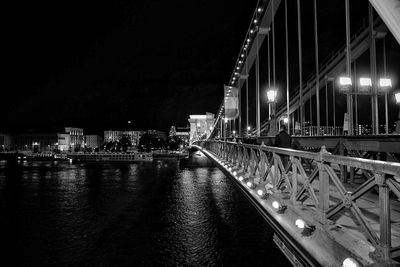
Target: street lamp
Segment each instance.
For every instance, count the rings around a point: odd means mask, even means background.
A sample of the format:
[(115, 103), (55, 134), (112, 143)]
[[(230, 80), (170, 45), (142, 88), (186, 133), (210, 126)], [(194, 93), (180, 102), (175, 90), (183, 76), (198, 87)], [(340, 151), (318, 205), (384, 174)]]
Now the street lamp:
[(269, 130), (269, 135), (275, 135), (276, 133), (276, 123), (275, 112), (276, 104), (277, 90), (273, 88), (270, 88), (267, 92), (267, 100), (269, 104), (270, 123)]

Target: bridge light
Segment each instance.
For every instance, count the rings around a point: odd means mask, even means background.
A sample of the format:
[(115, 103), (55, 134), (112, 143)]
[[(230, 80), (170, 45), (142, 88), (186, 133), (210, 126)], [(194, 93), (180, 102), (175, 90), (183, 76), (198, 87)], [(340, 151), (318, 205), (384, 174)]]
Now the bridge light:
[(259, 196), (263, 196), (264, 193), (263, 190), (259, 189), (258, 191), (257, 189), (257, 193)]
[(256, 19), (255, 18), (253, 22), (256, 24), (258, 23), (258, 20)]
[(360, 86), (365, 87), (372, 87), (372, 82), (370, 78), (361, 77), (359, 80), (359, 82)]
[(250, 43), (251, 41), (251, 39), (249, 37), (247, 40), (247, 43)]
[(230, 167), (227, 169), (230, 171), (232, 171), (232, 168)]
[(355, 260), (351, 258), (346, 258), (343, 262), (342, 266), (345, 267), (360, 267), (361, 265)]
[(306, 224), (302, 219), (297, 219), (295, 222), (296, 227), (301, 228), (299, 229), (304, 229)]
[(257, 9), (258, 12), (262, 12), (263, 10), (261, 7)]
[(246, 183), (247, 186), (251, 188), (253, 185), (253, 183), (249, 181)]
[(252, 28), (250, 31), (250, 34), (253, 34), (254, 32), (254, 30)]
[(239, 181), (243, 181), (244, 177), (243, 179), (243, 176), (241, 176), (237, 179), (239, 179)]
[(400, 104), (400, 91), (399, 91), (395, 93), (396, 104)]
[(385, 90), (387, 90), (392, 87), (391, 79), (389, 78), (380, 78), (379, 81), (379, 85), (380, 89)]
[(279, 202), (275, 201), (272, 202), (272, 207), (278, 210), (281, 206)]
[(237, 175), (237, 171), (234, 171), (233, 174), (235, 177)]
[(352, 86), (352, 82), (350, 77), (339, 77), (339, 85), (342, 86)]
[(242, 64), (244, 62), (240, 60), (239, 59), (239, 64)]
[(267, 92), (267, 98), (268, 102), (270, 102), (271, 103), (276, 101), (277, 91), (276, 89), (269, 89)]
[(251, 127), (249, 126), (247, 126), (247, 130), (250, 131), (251, 129)]
[(242, 53), (241, 56), (243, 59), (245, 56), (245, 54)]
[(302, 236), (308, 236), (312, 235), (315, 230), (315, 226), (311, 225), (308, 225), (305, 221), (301, 219), (297, 219), (295, 222), (296, 227), (300, 228), (298, 229), (303, 229), (302, 233)]
[(286, 117), (284, 117), (283, 120), (286, 125), (289, 121), (290, 120)]
[(240, 68), (241, 67), (237, 66), (236, 69), (239, 70)]
[(348, 92), (350, 89), (352, 85), (352, 81), (350, 77), (342, 76), (343, 77), (339, 77), (339, 87), (340, 91), (344, 92)]

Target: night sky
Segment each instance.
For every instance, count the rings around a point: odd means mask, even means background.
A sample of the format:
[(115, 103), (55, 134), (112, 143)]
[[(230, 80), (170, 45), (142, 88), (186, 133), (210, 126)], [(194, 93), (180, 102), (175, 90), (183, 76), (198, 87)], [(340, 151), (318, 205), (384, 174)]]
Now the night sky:
[[(168, 130), (171, 125), (186, 126), (188, 114), (203, 114), (207, 112), (216, 112), (222, 99), (223, 85), (229, 82), (230, 76), (257, 2), (256, 0), (212, 1), (182, 1), (127, 0), (123, 1), (54, 1), (14, 2), (3, 8), (5, 24), (2, 40), (4, 44), (2, 62), (5, 68), (0, 109), (0, 132), (32, 129), (39, 131), (58, 129), (66, 125), (83, 127), (88, 131), (101, 131), (110, 128), (125, 128), (129, 119), (136, 130), (149, 128)], [(336, 19), (343, 21), (344, 14), (333, 14), (337, 5), (321, 6), (321, 47), (325, 44), (334, 46), (344, 41), (344, 35), (336, 42), (331, 40), (332, 32), (325, 30), (341, 24), (332, 23)], [(312, 68), (314, 58), (304, 55), (306, 68)], [(292, 15), (290, 28), (296, 29), (296, 17)], [(392, 54), (392, 61), (399, 58), (398, 46), (393, 46), (398, 51)], [(304, 10), (304, 23), (313, 18)], [(306, 42), (305, 53), (313, 51)], [(291, 45), (295, 45), (297, 36), (293, 35)], [(333, 32), (345, 32), (343, 26)], [(295, 1), (288, 6), (295, 11)], [(291, 68), (298, 66), (296, 60)], [(313, 2), (306, 0), (305, 6)], [(321, 54), (328, 49), (322, 47)], [(367, 2), (358, 0), (351, 3)], [(352, 20), (360, 20), (358, 15)], [(282, 14), (283, 3), (279, 9)], [(291, 77), (293, 83), (297, 78)], [(283, 34), (281, 30), (277, 38)], [(279, 63), (285, 61), (278, 58)]]

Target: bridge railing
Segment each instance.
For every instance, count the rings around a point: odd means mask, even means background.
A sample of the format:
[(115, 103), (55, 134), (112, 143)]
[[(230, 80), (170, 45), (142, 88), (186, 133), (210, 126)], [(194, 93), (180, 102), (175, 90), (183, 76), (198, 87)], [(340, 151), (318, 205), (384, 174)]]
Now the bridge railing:
[[(272, 147), (217, 141), (206, 141), (198, 144), (213, 153), (229, 165), (233, 175), (243, 183), (255, 191), (260, 197), (277, 196), (285, 196), (280, 199), (281, 203), (296, 208), (309, 211), (313, 218), (311, 224), (319, 223), (323, 225), (340, 224), (345, 215), (350, 216), (359, 228), (359, 234), (376, 249), (371, 257), (384, 262), (400, 254), (400, 242), (399, 238), (392, 236), (391, 213), (391, 205), (400, 198), (400, 164), (396, 163), (333, 155), (327, 152), (324, 146), (319, 153)], [(342, 166), (353, 167), (361, 176), (366, 170), (374, 175), (365, 178), (363, 182), (357, 186), (350, 189), (338, 176), (337, 169)], [(365, 207), (367, 201), (358, 202), (364, 198), (370, 197), (374, 194), (378, 194), (378, 207), (373, 202), (374, 207)], [(378, 208), (377, 213), (379, 220), (373, 223), (367, 215), (371, 208)], [(394, 194), (398, 199), (391, 199), (390, 194)], [(398, 245), (394, 248), (392, 244)]]

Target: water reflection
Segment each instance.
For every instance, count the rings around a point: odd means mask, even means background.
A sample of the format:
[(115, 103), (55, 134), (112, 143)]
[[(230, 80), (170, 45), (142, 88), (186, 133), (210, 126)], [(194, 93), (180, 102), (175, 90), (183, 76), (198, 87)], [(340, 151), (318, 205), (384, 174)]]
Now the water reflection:
[[(134, 164), (79, 164), (40, 162), (23, 162), (19, 164), (0, 161), (0, 226), (1, 246), (6, 248), (4, 252), (16, 265), (20, 265), (131, 266), (179, 266), (251, 265), (286, 266), (287, 262), (272, 241), (272, 233), (267, 225), (230, 181), (216, 167), (192, 168), (180, 168), (177, 161), (163, 160), (152, 163)], [(275, 259), (275, 263), (271, 262), (270, 257)]]

